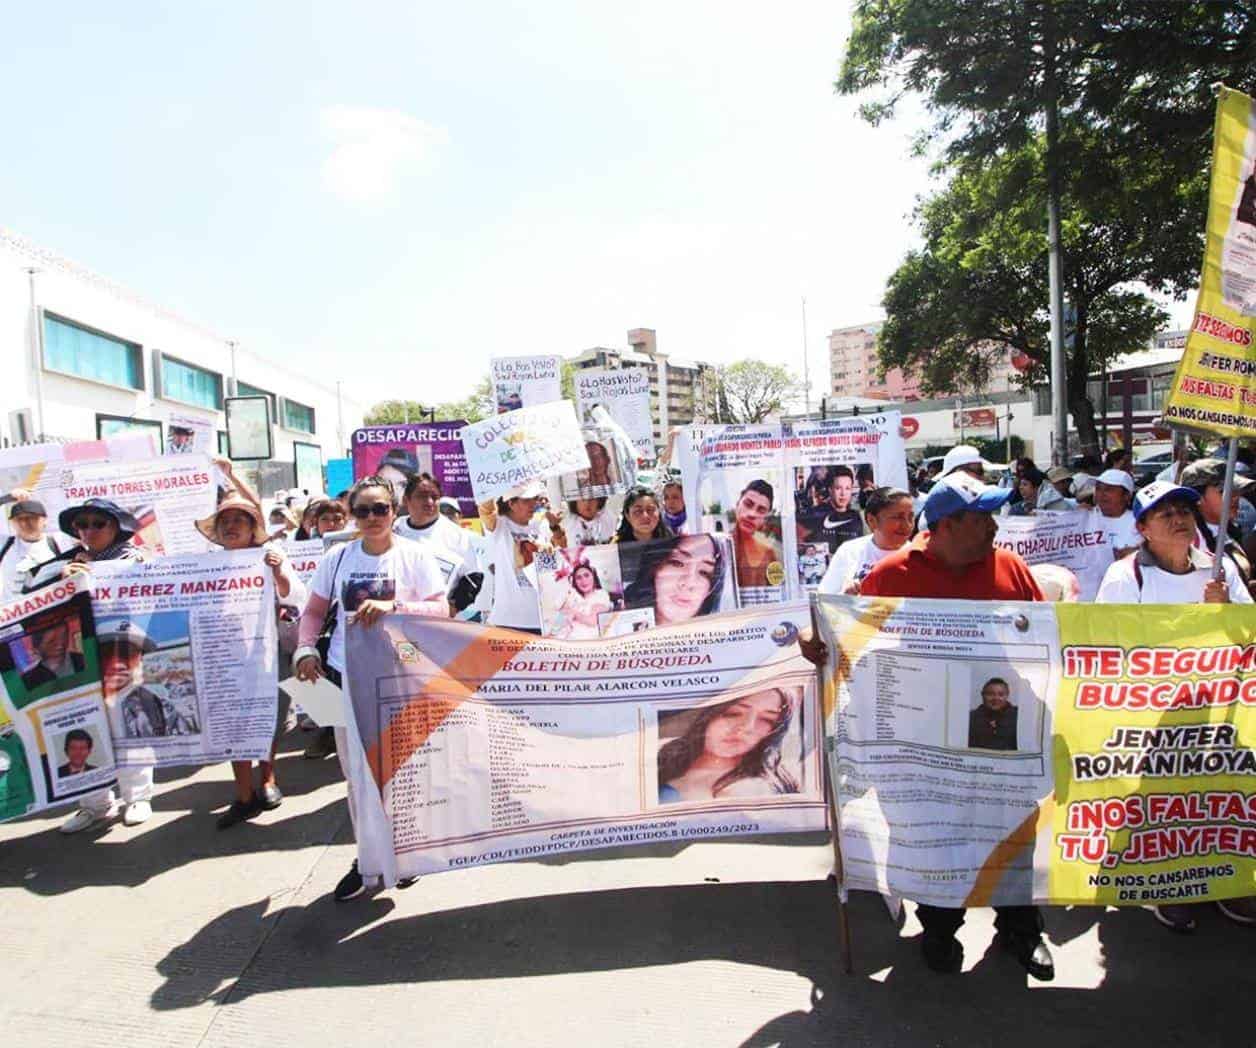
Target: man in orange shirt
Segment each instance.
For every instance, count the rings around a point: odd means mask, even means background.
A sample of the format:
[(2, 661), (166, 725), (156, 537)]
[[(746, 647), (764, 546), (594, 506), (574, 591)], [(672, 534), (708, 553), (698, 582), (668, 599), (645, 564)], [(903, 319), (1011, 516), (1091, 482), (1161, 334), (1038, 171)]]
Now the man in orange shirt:
[[(877, 563), (861, 583), (860, 596), (913, 597), (970, 600), (1039, 601), (1044, 598), (1027, 565), (1016, 553), (992, 546), (997, 529), (993, 514), (1011, 498), (1011, 490), (989, 486), (961, 469), (940, 479), (929, 492), (922, 513), (929, 532), (924, 544), (906, 546)], [(1041, 936), (1044, 921), (1036, 906), (1003, 906), (995, 908), (1000, 943), (1038, 980), (1048, 981), (1054, 978), (1053, 959)], [(955, 935), (965, 918), (965, 909), (917, 904), (917, 914), (923, 927), (922, 948), (928, 966), (938, 972), (958, 971), (962, 963), (963, 950)], [(799, 639), (804, 656), (820, 665), (828, 658), (825, 644), (809, 634)]]

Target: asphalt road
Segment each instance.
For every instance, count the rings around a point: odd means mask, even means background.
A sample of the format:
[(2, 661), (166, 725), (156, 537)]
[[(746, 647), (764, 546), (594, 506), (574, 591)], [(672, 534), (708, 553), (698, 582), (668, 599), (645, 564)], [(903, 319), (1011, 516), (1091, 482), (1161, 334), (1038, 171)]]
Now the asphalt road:
[(1207, 907), (1194, 937), (1174, 937), (1141, 911), (1050, 910), (1047, 919), (1059, 971), (1054, 984), (1035, 984), (992, 943), (991, 913), (975, 910), (961, 934), (966, 953), (964, 974), (937, 977), (922, 965), (914, 916), (892, 920), (879, 897), (856, 893), (848, 906), (855, 972), (842, 972), (827, 845), (813, 838), (688, 846), (481, 868), (424, 878), (414, 886), (336, 906), (329, 893), (354, 857), (337, 763), (300, 760), (303, 736), (292, 734), (278, 768), (286, 804), (249, 824), (218, 832), (213, 817), (231, 799), (227, 766), (160, 774), (153, 820), (132, 830), (118, 823), (68, 838), (56, 833), (61, 814), (0, 825), (0, 965), (4, 972), (0, 1025), (5, 1045), (50, 1046), (447, 1045), (670, 1045), (733, 1046), (1250, 1044), (1253, 931), (1233, 927)]

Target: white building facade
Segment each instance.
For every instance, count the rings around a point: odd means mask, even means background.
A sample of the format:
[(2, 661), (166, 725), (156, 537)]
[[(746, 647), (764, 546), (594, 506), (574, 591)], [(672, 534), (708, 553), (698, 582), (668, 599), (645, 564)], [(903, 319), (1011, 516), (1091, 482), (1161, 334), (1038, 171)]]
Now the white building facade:
[(298, 454), (307, 465), (316, 454), (321, 462), (345, 456), (350, 433), (362, 424), (363, 406), (338, 392), (335, 381), (319, 382), (147, 302), (119, 285), (7, 231), (0, 230), (0, 338), (7, 380), (0, 385), (0, 445), (45, 441), (89, 440), (130, 430), (148, 430), (164, 448), (171, 415), (191, 416), (209, 423), (218, 433), (219, 448), (226, 454), (224, 401), (229, 396), (266, 395), (270, 408), (273, 454), (269, 463), (249, 463), (265, 487), (290, 486), (279, 482)]

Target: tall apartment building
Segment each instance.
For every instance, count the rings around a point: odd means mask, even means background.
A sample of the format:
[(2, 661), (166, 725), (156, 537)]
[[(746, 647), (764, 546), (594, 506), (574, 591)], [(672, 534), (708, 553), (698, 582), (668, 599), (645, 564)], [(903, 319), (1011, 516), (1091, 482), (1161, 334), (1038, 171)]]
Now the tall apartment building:
[[(910, 401), (923, 399), (919, 378), (896, 368), (890, 370), (882, 380), (878, 375), (877, 337), (882, 326), (879, 321), (834, 330), (829, 337), (831, 396), (843, 398), (872, 398), (893, 401)], [(956, 390), (961, 393), (978, 393), (990, 391), (1003, 391), (1008, 388), (1015, 371), (1007, 354), (1002, 354), (992, 367), (990, 377), (985, 390)]]
[(571, 360), (576, 368), (628, 368), (639, 367), (649, 369), (649, 378), (656, 447), (665, 447), (668, 433), (672, 427), (715, 420), (717, 392), (715, 365), (672, 357), (657, 350), (657, 334), (653, 329), (639, 328), (627, 332), (628, 349), (595, 347), (585, 351)]

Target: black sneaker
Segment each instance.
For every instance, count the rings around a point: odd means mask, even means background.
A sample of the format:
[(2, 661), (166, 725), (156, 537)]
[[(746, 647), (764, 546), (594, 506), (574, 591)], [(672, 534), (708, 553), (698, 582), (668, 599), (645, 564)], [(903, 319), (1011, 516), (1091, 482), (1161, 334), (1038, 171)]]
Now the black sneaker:
[(256, 816), (261, 809), (256, 793), (248, 802), (234, 801), (218, 818), (216, 827), (220, 830), (224, 830)]
[(401, 890), (407, 889), (413, 886), (419, 878), (415, 876), (400, 878), (397, 882), (396, 887)]
[(1053, 959), (1046, 944), (1037, 933), (1010, 932), (999, 932), (999, 943), (1018, 960), (1032, 978), (1045, 982), (1054, 980), (1055, 971)]
[(311, 742), (306, 746), (303, 755), (306, 759), (322, 760), (336, 752), (336, 742), (333, 728), (322, 728)]
[(358, 864), (355, 859), (349, 871), (339, 882), (334, 890), (333, 896), (336, 902), (347, 902), (361, 895), (365, 890), (365, 886), (359, 871)]
[(931, 935), (927, 933), (922, 936), (921, 945), (926, 963), (931, 970), (940, 973), (954, 973), (961, 970), (963, 959), (963, 946), (954, 936), (939, 934)]

